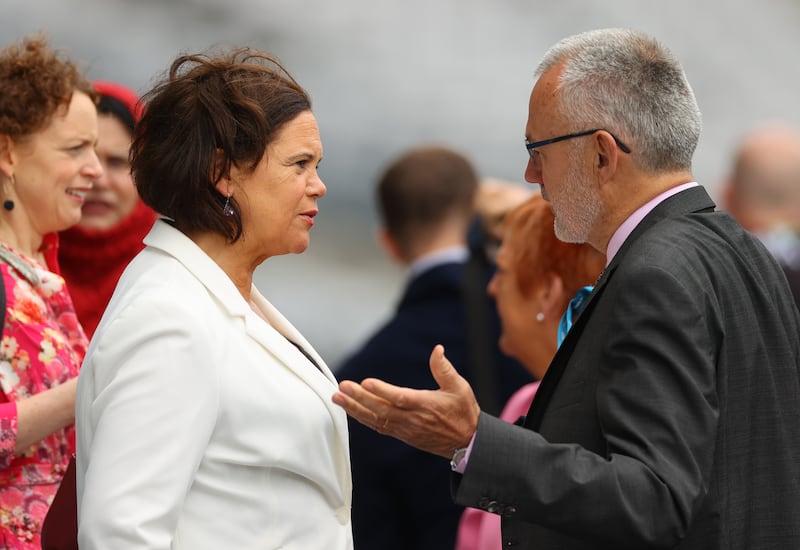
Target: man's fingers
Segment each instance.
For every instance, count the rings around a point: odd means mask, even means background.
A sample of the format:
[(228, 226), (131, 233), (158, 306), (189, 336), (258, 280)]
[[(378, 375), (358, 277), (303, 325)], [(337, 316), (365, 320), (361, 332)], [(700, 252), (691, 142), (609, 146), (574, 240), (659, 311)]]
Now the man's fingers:
[(480, 411), (473, 394), (465, 392), (470, 388), (445, 358), (441, 346), (437, 346), (431, 358), (432, 370), (446, 388), (448, 376), (453, 378), (457, 392), (418, 390), (394, 386), (376, 379), (366, 379), (360, 384), (350, 381), (340, 381), (339, 390), (332, 397), (333, 402), (342, 407), (350, 417), (381, 434), (390, 435), (416, 448), (442, 456), (449, 457), (455, 448), (462, 447), (473, 436)]
[[(359, 384), (351, 381), (342, 381), (339, 385), (342, 396), (334, 399), (334, 403), (340, 405), (352, 416), (363, 423), (372, 426), (383, 427), (382, 423), (392, 409), (403, 410), (414, 410), (420, 406), (421, 402), (429, 392), (396, 386), (375, 378), (367, 378)], [(446, 392), (451, 392), (458, 389), (458, 385), (464, 381), (444, 354), (444, 349), (442, 345), (435, 345), (430, 357), (430, 368), (433, 376), (440, 388)], [(351, 403), (343, 398), (348, 396)]]
[(388, 404), (369, 392), (363, 389), (360, 385), (350, 381), (344, 381), (339, 384), (340, 392), (335, 392), (332, 398), (334, 403), (340, 406), (352, 417), (371, 428), (381, 427), (386, 415), (381, 416), (381, 412), (388, 409)]
[(375, 378), (367, 378), (361, 384), (361, 390), (370, 395), (370, 400), (383, 411), (387, 405), (400, 409), (406, 409), (413, 399), (413, 394), (420, 392), (417, 390), (396, 386)]

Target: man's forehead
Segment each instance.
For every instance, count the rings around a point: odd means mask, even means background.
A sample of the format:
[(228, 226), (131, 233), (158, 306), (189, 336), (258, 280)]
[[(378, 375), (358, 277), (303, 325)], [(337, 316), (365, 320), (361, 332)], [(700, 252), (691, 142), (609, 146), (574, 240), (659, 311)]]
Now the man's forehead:
[(530, 140), (535, 133), (538, 136), (542, 129), (554, 124), (557, 117), (555, 94), (555, 87), (550, 88), (546, 86), (539, 87), (541, 78), (534, 87), (530, 97), (528, 113), (528, 119), (526, 127), (526, 135)]

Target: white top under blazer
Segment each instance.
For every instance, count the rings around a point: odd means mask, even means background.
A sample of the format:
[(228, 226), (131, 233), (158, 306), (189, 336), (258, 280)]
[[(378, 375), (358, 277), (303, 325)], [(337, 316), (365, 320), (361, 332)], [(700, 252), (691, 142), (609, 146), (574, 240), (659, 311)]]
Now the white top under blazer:
[[(125, 270), (91, 343), (79, 377), (76, 408), (79, 523), (80, 550), (134, 549), (235, 550), (336, 550), (353, 548), (350, 517), (352, 487), (346, 414), (330, 400), (337, 387), (334, 375), (300, 333), (253, 287), (250, 297), (269, 323), (253, 311), (225, 273), (189, 237), (159, 219), (144, 241), (147, 246)], [(302, 347), (318, 363), (318, 369), (289, 340)]]

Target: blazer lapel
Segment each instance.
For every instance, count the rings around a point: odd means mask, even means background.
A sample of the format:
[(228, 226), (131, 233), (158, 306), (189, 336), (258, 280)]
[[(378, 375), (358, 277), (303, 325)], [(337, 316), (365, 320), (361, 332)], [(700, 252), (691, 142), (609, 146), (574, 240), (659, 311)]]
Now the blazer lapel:
[[(263, 332), (257, 328), (265, 323), (257, 315), (247, 318), (247, 330), (255, 338), (269, 345), (269, 349), (293, 370), (306, 381), (319, 380), (321, 375), (327, 382), (323, 384), (329, 394), (336, 389), (330, 387), (331, 382), (334, 386), (337, 382), (335, 377), (322, 358), (296, 328), (253, 286), (251, 293), (251, 299), (266, 317), (269, 322), (266, 326), (274, 330)], [(301, 347), (313, 360), (318, 368), (308, 369), (304, 363), (314, 364), (303, 355), (297, 346)], [(301, 369), (295, 368), (298, 364), (302, 365)]]
[[(337, 475), (341, 486), (346, 493), (352, 485), (351, 473), (349, 465), (349, 442), (347, 417), (343, 410), (332, 402), (331, 398), (337, 387), (337, 381), (334, 375), (322, 358), (302, 335), (254, 286), (251, 291), (251, 299), (267, 318), (269, 323), (264, 322), (256, 313), (248, 308), (249, 312), (245, 319), (246, 330), (249, 336), (259, 343), (288, 369), (305, 382), (317, 395), (331, 417), (339, 444), (339, 451), (343, 460), (337, 461), (338, 467)], [(299, 350), (298, 345), (316, 362), (316, 366)]]
[[(342, 409), (332, 403), (331, 397), (336, 389), (336, 378), (322, 359), (308, 342), (290, 322), (262, 296), (255, 286), (251, 286), (251, 299), (270, 322), (265, 322), (250, 306), (224, 271), (188, 237), (162, 220), (157, 220), (153, 228), (144, 241), (146, 245), (163, 251), (182, 263), (206, 288), (217, 301), (220, 308), (232, 318), (243, 318), (247, 335), (261, 345), (269, 353), (306, 383), (318, 396), (330, 415), (338, 436), (343, 456), (349, 457), (349, 447), (346, 415)], [(348, 488), (350, 481), (349, 466), (338, 473), (343, 487)], [(316, 362), (319, 368), (315, 368), (292, 342), (302, 347)], [(343, 462), (349, 464), (349, 459)]]
[(637, 226), (625, 241), (610, 263), (602, 273), (584, 307), (556, 353), (542, 380), (527, 414), (524, 425), (534, 430), (539, 429), (545, 411), (579, 339), (591, 317), (594, 308), (618, 266), (633, 243), (661, 221), (667, 218), (696, 212), (711, 211), (715, 210), (715, 205), (703, 187), (696, 186), (671, 196), (655, 207)]

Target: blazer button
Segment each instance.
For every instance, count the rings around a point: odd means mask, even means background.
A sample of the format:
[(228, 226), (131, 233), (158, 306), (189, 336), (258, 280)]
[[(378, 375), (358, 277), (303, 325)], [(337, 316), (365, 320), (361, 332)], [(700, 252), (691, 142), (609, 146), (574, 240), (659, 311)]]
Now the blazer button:
[(504, 508), (502, 515), (507, 516), (507, 517), (512, 515), (516, 513), (517, 509), (513, 505), (509, 505)]
[(490, 501), (488, 497), (482, 497), (478, 502), (479, 509), (480, 508), (486, 510), (490, 502)]
[(490, 513), (496, 514), (500, 512), (500, 505), (495, 501), (490, 501), (485, 509)]
[(350, 520), (350, 506), (341, 506), (336, 511), (336, 517), (338, 521), (341, 525), (347, 525)]

